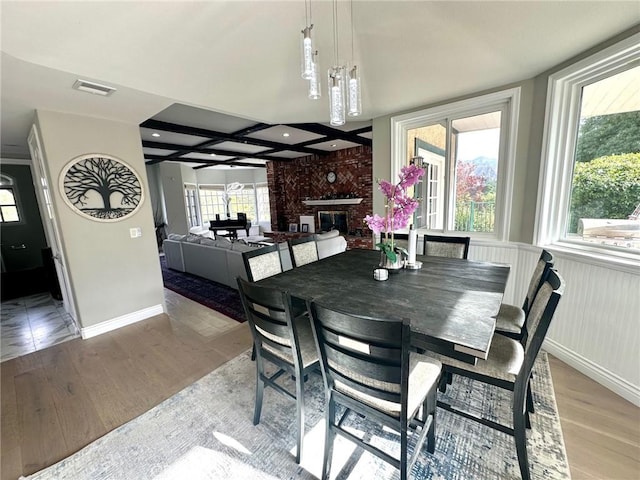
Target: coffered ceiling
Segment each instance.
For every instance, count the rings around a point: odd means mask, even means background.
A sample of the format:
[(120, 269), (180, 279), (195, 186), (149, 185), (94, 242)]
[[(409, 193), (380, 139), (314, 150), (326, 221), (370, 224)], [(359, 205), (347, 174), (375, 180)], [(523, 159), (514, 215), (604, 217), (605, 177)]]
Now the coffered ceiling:
[(211, 167), (263, 167), (269, 159), (285, 161), (308, 155), (324, 156), (333, 151), (362, 145), (371, 146), (371, 121), (349, 123), (337, 128), (318, 123), (280, 124), (273, 125), (245, 120), (239, 118), (182, 105), (175, 104), (141, 124), (142, 145), (147, 163), (152, 164), (167, 161), (178, 161), (188, 164), (197, 169)]

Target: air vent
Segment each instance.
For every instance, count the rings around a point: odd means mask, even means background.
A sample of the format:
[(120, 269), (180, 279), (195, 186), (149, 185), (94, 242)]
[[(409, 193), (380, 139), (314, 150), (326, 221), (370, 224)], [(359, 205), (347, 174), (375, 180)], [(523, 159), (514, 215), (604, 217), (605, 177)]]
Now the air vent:
[(74, 83), (72, 88), (81, 91), (93, 94), (104, 96), (108, 96), (117, 90), (115, 88), (91, 82), (84, 80), (79, 79)]

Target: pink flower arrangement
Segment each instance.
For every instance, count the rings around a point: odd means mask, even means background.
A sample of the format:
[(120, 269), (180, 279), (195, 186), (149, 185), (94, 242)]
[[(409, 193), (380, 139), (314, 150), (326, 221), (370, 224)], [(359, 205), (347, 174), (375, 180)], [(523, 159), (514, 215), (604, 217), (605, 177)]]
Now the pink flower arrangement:
[(368, 215), (364, 219), (370, 229), (376, 234), (385, 233), (385, 240), (376, 245), (383, 251), (391, 262), (395, 262), (397, 258), (395, 248), (393, 234), (395, 230), (406, 228), (412, 216), (419, 204), (418, 200), (412, 198), (407, 195), (407, 189), (415, 185), (425, 173), (425, 169), (412, 165), (401, 167), (399, 182), (395, 185), (386, 180), (378, 180), (379, 188), (387, 199), (385, 206), (385, 216), (381, 218), (378, 214)]

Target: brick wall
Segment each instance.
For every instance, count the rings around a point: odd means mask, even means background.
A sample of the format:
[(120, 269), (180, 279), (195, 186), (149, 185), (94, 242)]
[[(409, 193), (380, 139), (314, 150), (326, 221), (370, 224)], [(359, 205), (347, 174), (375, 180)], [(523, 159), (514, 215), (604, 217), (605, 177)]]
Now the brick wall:
[[(372, 149), (366, 146), (360, 146), (334, 152), (322, 157), (313, 155), (299, 158), (289, 161), (273, 161), (267, 163), (267, 177), (270, 196), (272, 227), (274, 231), (288, 230), (289, 223), (299, 223), (300, 215), (309, 215), (314, 216), (316, 232), (319, 228), (318, 211), (348, 211), (349, 233), (355, 233), (356, 229), (361, 229), (364, 235), (369, 236), (370, 232), (362, 222), (365, 216), (372, 213)], [(357, 205), (307, 206), (301, 202), (308, 199), (314, 200), (333, 196), (337, 197), (351, 195), (364, 199)], [(326, 176), (329, 171), (336, 172), (337, 180), (332, 184), (327, 181)]]

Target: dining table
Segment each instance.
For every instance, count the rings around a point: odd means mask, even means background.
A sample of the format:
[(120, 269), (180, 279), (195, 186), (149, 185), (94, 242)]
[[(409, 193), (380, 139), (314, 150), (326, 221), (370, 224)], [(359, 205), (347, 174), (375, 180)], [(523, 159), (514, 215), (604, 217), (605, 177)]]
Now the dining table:
[(454, 258), (417, 255), (416, 260), (423, 264), (419, 269), (404, 268), (389, 274), (386, 281), (374, 280), (374, 270), (378, 268), (381, 251), (366, 249), (352, 249), (341, 253), (291, 269), (259, 281), (259, 285), (287, 291), (296, 302), (316, 301), (330, 308), (373, 318), (406, 319), (410, 321), (412, 347), (424, 351), (431, 351), (474, 364), (478, 358), (486, 360), (495, 328), (495, 317), (502, 301), (511, 266), (505, 264)]

